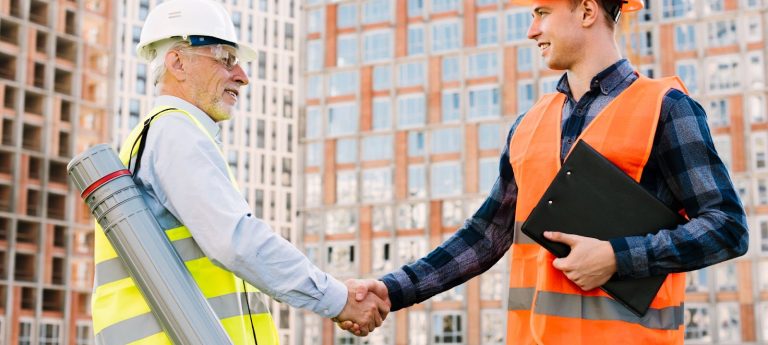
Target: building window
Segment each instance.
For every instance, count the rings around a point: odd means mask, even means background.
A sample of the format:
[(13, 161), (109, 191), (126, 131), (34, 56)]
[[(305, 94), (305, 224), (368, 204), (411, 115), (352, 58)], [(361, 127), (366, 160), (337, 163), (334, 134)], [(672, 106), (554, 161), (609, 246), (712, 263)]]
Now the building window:
[[(422, 203), (418, 203), (416, 204), (402, 204), (397, 206), (397, 229), (424, 229), (426, 225), (426, 204)], [(408, 261), (400, 261), (401, 264), (406, 264), (412, 262), (422, 256), (422, 252), (412, 260)], [(404, 245), (408, 242), (405, 242), (404, 238), (398, 238), (398, 245)]]
[(431, 165), (430, 184), (431, 195), (438, 198), (442, 197), (457, 196), (461, 195), (463, 189), (463, 185), (461, 167), (462, 165), (457, 162), (443, 162), (439, 163), (434, 163)]
[(462, 322), (462, 315), (457, 313), (443, 312), (435, 312), (432, 316), (433, 344), (464, 344), (464, 334)]
[(696, 45), (695, 27), (694, 24), (677, 24), (675, 28), (675, 49), (678, 51), (686, 51), (695, 50), (697, 46)]
[(306, 161), (306, 165), (310, 167), (315, 166), (320, 166), (323, 156), (322, 154), (323, 146), (322, 142), (315, 142), (313, 143), (307, 144), (306, 148), (307, 152)]
[(434, 13), (454, 11), (458, 11), (460, 5), (459, 0), (434, 0), (430, 3), (432, 4), (431, 12)]
[(19, 320), (18, 339), (18, 345), (32, 345), (33, 333), (33, 327), (34, 325), (32, 320)]
[(461, 76), (460, 72), (459, 57), (457, 56), (453, 56), (447, 57), (448, 56), (442, 58), (442, 81), (445, 82), (459, 80)]
[(704, 13), (705, 15), (709, 15), (719, 13), (724, 11), (724, 1), (722, 0), (707, 0), (705, 1), (704, 2)]
[(504, 137), (500, 134), (501, 126), (495, 123), (481, 123), (478, 128), (478, 142), (480, 150), (495, 149), (499, 149), (504, 145), (503, 141)]
[(392, 11), (390, 6), (392, 2), (388, 0), (369, 0), (363, 3), (363, 7), (362, 24), (369, 24), (390, 21), (392, 15)]
[(392, 172), (390, 168), (380, 168), (378, 169), (367, 169), (362, 171), (362, 181), (364, 188), (362, 188), (362, 198), (364, 202), (374, 202), (387, 201), (392, 198), (393, 185), (392, 180)]
[(723, 98), (715, 99), (709, 101), (709, 109), (708, 118), (709, 122), (712, 127), (723, 127), (729, 125), (729, 103), (727, 99)]
[(712, 335), (709, 316), (710, 315), (709, 306), (701, 304), (687, 303), (685, 306), (684, 318), (685, 322), (685, 341), (694, 342), (712, 342)]
[[(356, 271), (355, 262), (355, 254), (356, 250), (354, 243), (342, 243), (334, 242), (333, 244), (329, 244), (327, 250), (326, 268), (335, 273), (341, 273), (348, 274)], [(345, 332), (343, 333), (347, 334), (349, 333)]]
[(332, 73), (329, 78), (329, 96), (336, 96), (354, 94), (358, 91), (358, 82), (359, 78), (357, 69), (350, 71), (345, 71)]
[(328, 107), (328, 122), (327, 127), (329, 136), (334, 136), (357, 133), (358, 127), (358, 108), (356, 103), (349, 103), (347, 104), (335, 104)]
[(393, 261), (394, 253), (392, 244), (390, 239), (376, 239), (373, 241), (372, 262), (372, 271), (381, 273), (388, 272), (394, 268), (394, 259)]
[(385, 160), (392, 159), (393, 153), (393, 139), (391, 135), (381, 135), (379, 136), (370, 136), (362, 138), (362, 161)]
[(357, 64), (357, 35), (340, 35), (337, 39), (337, 59), (336, 63), (338, 67), (353, 65)]
[(716, 273), (717, 291), (737, 291), (737, 280), (736, 265), (731, 261), (728, 262), (721, 263), (713, 267)]
[(464, 300), (465, 291), (466, 289), (464, 283), (451, 289), (445, 291), (432, 297), (431, 300), (436, 302), (451, 301), (457, 301), (459, 302)]
[(426, 196), (426, 170), (424, 164), (413, 164), (408, 166), (408, 196), (411, 198), (421, 198)]
[(497, 44), (498, 42), (498, 34), (497, 17), (495, 13), (490, 15), (484, 15), (478, 16), (477, 21), (477, 28), (476, 37), (478, 46), (483, 46)]
[[(426, 255), (426, 240), (422, 237), (399, 237), (396, 242), (398, 247), (398, 265), (406, 265), (414, 262), (418, 259)], [(423, 332), (427, 329), (424, 329), (419, 332)]]
[[(307, 42), (307, 71), (320, 71), (323, 67), (323, 42), (320, 40), (313, 40)], [(262, 60), (266, 65), (266, 55), (263, 60), (259, 59), (260, 67)], [(262, 69), (260, 68), (260, 72)]]
[(708, 91), (717, 91), (734, 90), (740, 88), (741, 74), (740, 75), (739, 57), (735, 56), (719, 56), (708, 59), (707, 64), (707, 73)]
[(494, 76), (499, 73), (498, 56), (494, 51), (474, 54), (469, 56), (467, 62), (467, 78), (473, 78), (490, 76)]
[(447, 21), (443, 22), (432, 22), (432, 33), (431, 40), (432, 44), (431, 49), (431, 53), (439, 53), (459, 49), (461, 42), (461, 27), (459, 22), (451, 21)]
[(739, 36), (735, 19), (726, 19), (724, 20), (720, 20), (708, 23), (708, 46), (715, 47), (733, 45), (738, 43)]
[(399, 71), (398, 86), (403, 87), (423, 85), (425, 80), (425, 70), (423, 62), (413, 62), (409, 63), (404, 63), (399, 66)]
[(372, 108), (372, 130), (376, 131), (379, 130), (387, 130), (392, 128), (391, 100), (388, 98), (374, 98)]
[(408, 26), (407, 49), (408, 55), (418, 55), (424, 53), (424, 28), (420, 26)]
[(147, 78), (147, 65), (139, 62), (136, 66), (137, 70), (136, 88), (136, 92), (140, 94), (146, 94)]
[(703, 268), (695, 271), (691, 271), (686, 273), (686, 292), (705, 292), (709, 291), (708, 282), (708, 268)]
[(43, 345), (58, 345), (61, 343), (61, 339), (60, 330), (61, 326), (60, 322), (54, 321), (41, 321), (39, 329), (39, 335), (38, 344)]
[(676, 68), (676, 73), (680, 78), (688, 89), (689, 93), (695, 93), (698, 91), (698, 87), (697, 70), (695, 62), (678, 62)]
[(766, 121), (766, 117), (765, 113), (766, 107), (765, 97), (762, 95), (748, 95), (747, 98), (747, 112), (750, 119), (751, 123), (762, 123)]
[(727, 135), (713, 135), (713, 141), (717, 152), (726, 167), (730, 171), (731, 167), (732, 169), (731, 160), (732, 154), (731, 139), (730, 135), (726, 134)]
[(408, 0), (407, 3), (407, 13), (408, 17), (418, 17), (423, 15), (424, 0)]
[(527, 40), (527, 32), (532, 22), (532, 17), (527, 10), (511, 12), (506, 14), (506, 42), (523, 41)]
[(752, 15), (747, 18), (747, 42), (758, 42), (762, 41), (762, 20), (761, 16), (757, 15)]
[(140, 116), (140, 101), (136, 99), (130, 99), (129, 104), (129, 112), (128, 127), (133, 128), (137, 126), (139, 121)]
[(479, 187), (479, 191), (483, 192), (490, 191), (495, 182), (499, 175), (498, 160), (495, 158), (485, 158), (479, 160), (479, 179), (478, 183)]
[(644, 56), (648, 56), (653, 55), (653, 45), (654, 41), (653, 36), (653, 32), (649, 30), (642, 30), (635, 33), (630, 34), (630, 38), (631, 48), (634, 53)]
[(430, 153), (435, 154), (450, 153), (459, 152), (462, 146), (462, 128), (442, 128), (440, 129), (436, 129), (432, 131), (431, 140), (431, 148)]
[(306, 93), (307, 99), (317, 99), (322, 98), (323, 94), (323, 79), (322, 75), (316, 75), (312, 76), (309, 76), (307, 82)]
[(763, 56), (762, 52), (754, 52), (747, 55), (749, 75), (748, 85), (753, 89), (759, 90), (763, 90), (765, 86), (765, 82)]
[(423, 94), (419, 94), (415, 95), (410, 95), (398, 96), (398, 129), (423, 126), (425, 122), (425, 102)]
[(86, 323), (78, 322), (76, 329), (76, 345), (93, 345), (94, 341), (93, 340), (93, 335), (90, 323)]
[(322, 183), (321, 178), (319, 174), (306, 174), (305, 177), (306, 202), (306, 206), (311, 207), (321, 206), (322, 194)]
[(391, 85), (391, 67), (387, 66), (376, 66), (373, 70), (373, 89), (377, 91), (390, 89)]
[(423, 156), (425, 153), (425, 137), (424, 132), (414, 131), (408, 133), (408, 157)]
[(391, 206), (378, 206), (373, 208), (372, 213), (372, 227), (373, 231), (387, 231), (393, 229), (393, 211)]
[(768, 182), (763, 178), (759, 178), (756, 180), (757, 186), (757, 203), (760, 205), (768, 205)]
[(518, 46), (517, 49), (517, 68), (519, 72), (531, 71), (533, 68), (533, 59), (532, 48), (528, 47)]
[(504, 341), (506, 332), (506, 325), (504, 322), (506, 316), (502, 310), (481, 310), (481, 345), (505, 345)]
[(322, 111), (321, 107), (308, 107), (306, 111), (306, 120), (305, 137), (309, 139), (319, 138), (322, 132)]
[(392, 34), (391, 30), (386, 30), (384, 31), (366, 32), (363, 37), (364, 43), (363, 61), (367, 63), (390, 60), (392, 57), (393, 45)]
[(307, 11), (307, 33), (323, 32), (324, 24), (324, 7), (319, 8)]
[(442, 226), (447, 227), (452, 226), (456, 226), (461, 225), (466, 218), (464, 214), (463, 201), (461, 200), (444, 200), (442, 203)]
[(357, 209), (337, 209), (326, 212), (326, 225), (325, 232), (330, 235), (337, 234), (343, 234), (354, 233), (357, 229)]
[(692, 17), (694, 14), (694, 0), (663, 0), (662, 5), (662, 14), (664, 19), (675, 18)]
[(518, 106), (517, 112), (521, 113), (525, 112), (533, 106), (534, 102), (534, 87), (532, 81), (519, 81), (517, 90)]
[(315, 314), (310, 313), (306, 312), (308, 313), (304, 313), (304, 323), (303, 327), (304, 335), (304, 344), (320, 344), (323, 342), (322, 337), (322, 320), (320, 316)]
[(347, 3), (345, 4), (340, 4), (337, 9), (337, 28), (343, 28), (354, 27), (357, 23), (357, 8), (355, 3)]
[(443, 90), (442, 95), (441, 109), (442, 115), (442, 122), (446, 123), (458, 121), (460, 119), (461, 109), (460, 99), (461, 95), (460, 90)]
[(469, 110), (468, 119), (475, 119), (499, 117), (500, 113), (500, 108), (499, 91), (498, 87), (485, 87), (481, 88), (469, 89)]
[(408, 311), (408, 345), (428, 345), (427, 338), (428, 331), (427, 333), (426, 313), (423, 311)]
[(357, 176), (356, 171), (340, 171), (336, 173), (336, 200), (337, 204), (351, 204), (357, 202)]
[(739, 304), (736, 302), (717, 303), (718, 333), (718, 343), (741, 343), (741, 332), (740, 311)]
[(357, 140), (353, 138), (351, 139), (341, 139), (337, 140), (336, 149), (336, 163), (341, 164), (349, 163), (353, 163), (358, 160), (357, 153)]

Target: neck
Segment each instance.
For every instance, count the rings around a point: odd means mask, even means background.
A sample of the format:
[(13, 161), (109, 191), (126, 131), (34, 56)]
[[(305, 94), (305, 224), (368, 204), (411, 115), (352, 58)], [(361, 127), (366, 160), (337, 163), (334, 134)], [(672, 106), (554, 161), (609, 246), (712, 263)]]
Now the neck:
[(595, 42), (611, 42), (585, 49), (584, 51), (588, 52), (586, 56), (573, 66), (567, 70), (568, 83), (574, 99), (578, 101), (585, 93), (589, 91), (592, 78), (622, 58), (615, 40), (614, 41), (612, 36), (610, 40), (606, 40), (596, 39)]

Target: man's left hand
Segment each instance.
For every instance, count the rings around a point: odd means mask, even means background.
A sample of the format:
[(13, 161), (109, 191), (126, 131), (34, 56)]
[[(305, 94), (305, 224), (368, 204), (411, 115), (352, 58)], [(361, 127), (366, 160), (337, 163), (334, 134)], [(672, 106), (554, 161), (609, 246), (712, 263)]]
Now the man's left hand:
[(553, 266), (564, 273), (569, 279), (585, 291), (591, 290), (600, 286), (607, 282), (616, 271), (616, 261), (612, 246), (608, 241), (603, 241), (592, 238), (558, 232), (547, 231), (543, 234), (549, 240), (562, 243), (570, 246), (571, 250), (568, 256), (564, 258), (558, 258), (553, 261)]

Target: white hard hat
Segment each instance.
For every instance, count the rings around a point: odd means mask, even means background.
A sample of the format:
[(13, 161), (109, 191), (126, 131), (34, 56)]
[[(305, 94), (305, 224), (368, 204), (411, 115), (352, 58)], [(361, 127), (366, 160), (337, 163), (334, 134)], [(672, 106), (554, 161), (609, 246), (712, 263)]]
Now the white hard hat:
[(256, 52), (250, 47), (238, 41), (234, 25), (229, 14), (221, 4), (210, 0), (170, 0), (157, 5), (148, 15), (141, 32), (140, 41), (136, 47), (138, 56), (150, 61), (153, 57), (153, 44), (173, 37), (178, 37), (191, 42), (195, 45), (199, 45), (219, 43), (229, 44), (238, 47), (238, 57), (243, 61), (251, 61), (257, 56)]

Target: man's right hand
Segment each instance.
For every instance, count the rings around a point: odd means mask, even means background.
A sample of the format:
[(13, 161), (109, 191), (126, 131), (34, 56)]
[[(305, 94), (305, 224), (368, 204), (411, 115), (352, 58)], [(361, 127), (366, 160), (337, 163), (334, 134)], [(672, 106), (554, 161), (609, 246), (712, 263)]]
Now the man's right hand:
[[(360, 280), (350, 279), (345, 282), (348, 288), (348, 299), (343, 311), (333, 320), (339, 323), (340, 327), (358, 336), (365, 336), (376, 328), (380, 326), (387, 315), (391, 306), (388, 296), (387, 288), (382, 282), (375, 280)], [(348, 325), (347, 329), (342, 325)]]
[[(361, 303), (369, 299), (373, 298), (380, 301), (386, 307), (386, 311), (380, 314), (381, 320), (385, 319), (391, 307), (391, 302), (389, 298), (387, 286), (382, 282), (374, 279), (358, 280), (350, 279), (345, 282), (354, 296), (355, 302)], [(366, 327), (366, 325), (347, 319), (342, 318), (340, 313), (338, 325), (341, 329), (346, 330), (357, 336), (366, 336), (373, 328)], [(381, 326), (381, 322), (378, 322), (375, 327)]]

